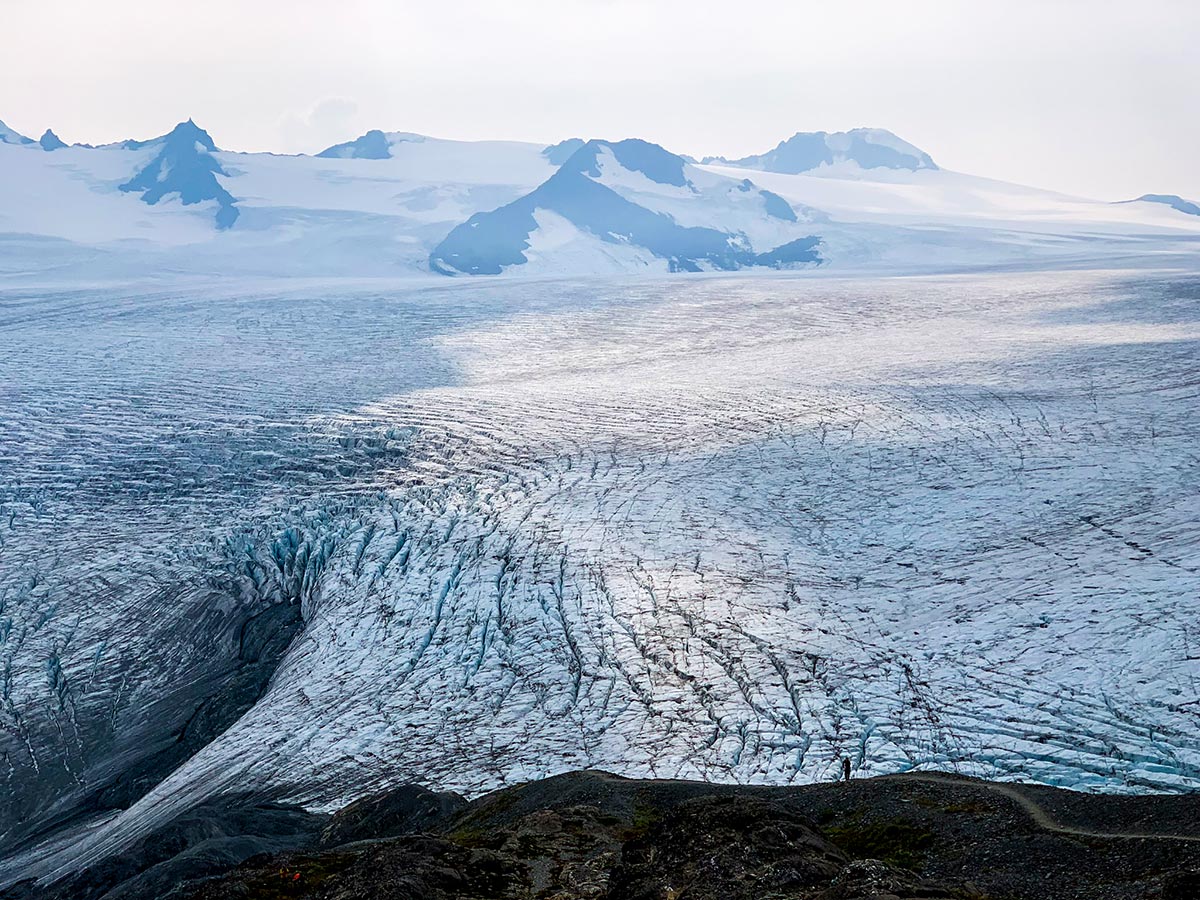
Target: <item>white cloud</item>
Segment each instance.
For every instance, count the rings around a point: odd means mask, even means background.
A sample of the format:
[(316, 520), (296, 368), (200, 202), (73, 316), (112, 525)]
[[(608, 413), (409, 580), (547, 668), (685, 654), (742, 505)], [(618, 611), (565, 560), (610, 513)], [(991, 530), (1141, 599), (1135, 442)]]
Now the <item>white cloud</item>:
[(352, 139), (358, 135), (359, 109), (358, 104), (351, 100), (343, 98), (325, 98), (303, 114), (289, 113), (280, 120), (278, 126), (279, 150), (283, 152), (293, 152), (316, 153), (333, 144)]

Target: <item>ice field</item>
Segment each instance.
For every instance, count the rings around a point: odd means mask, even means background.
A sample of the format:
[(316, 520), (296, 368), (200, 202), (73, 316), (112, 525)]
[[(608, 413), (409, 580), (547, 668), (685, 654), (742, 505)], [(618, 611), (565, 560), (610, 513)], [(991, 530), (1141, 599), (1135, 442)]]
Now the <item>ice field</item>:
[[(836, 779), (845, 757), (859, 776), (926, 768), (1116, 792), (1200, 788), (1200, 275), (1145, 270), (858, 279), (824, 275), (427, 283), (174, 280), (162, 286), (0, 288), (0, 856), (7, 878), (73, 869), (214, 791), (255, 789), (325, 809), (382, 786), (410, 779), (468, 792), (589, 765), (626, 774), (779, 783)], [(183, 740), (237, 659), (248, 660), (246, 621), (277, 615), (291, 644), (244, 695), (247, 707), (159, 783), (128, 790), (129, 810), (113, 814), (96, 798), (147, 757)]]

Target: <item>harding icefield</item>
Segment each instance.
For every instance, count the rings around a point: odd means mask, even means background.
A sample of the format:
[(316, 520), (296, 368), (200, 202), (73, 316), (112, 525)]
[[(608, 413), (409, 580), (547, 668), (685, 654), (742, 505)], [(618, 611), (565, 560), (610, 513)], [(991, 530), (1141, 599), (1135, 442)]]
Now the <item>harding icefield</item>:
[[(421, 833), (440, 833), (456, 853), (516, 853), (458, 809), (507, 810), (486, 798), (600, 771), (570, 796), (606, 796), (626, 779), (804, 791), (845, 781), (969, 790), (1074, 840), (1200, 841), (1200, 811), (1144, 814), (1133, 826), (1068, 820), (1073, 803), (1186, 803), (1200, 783), (1200, 197), (1147, 170), (1143, 191), (1097, 198), (1020, 185), (944, 166), (938, 152), (878, 127), (787, 134), (812, 118), (790, 109), (778, 137), (751, 154), (586, 133), (556, 141), (456, 140), (371, 128), (294, 155), (224, 149), (217, 124), (186, 119), (153, 135), (91, 145), (0, 124), (0, 897), (278, 897), (743, 897), (707, 876), (621, 893), (664, 858), (635, 849), (668, 826), (631, 806), (605, 887), (554, 888), (531, 862), (501, 888), (345, 888), (353, 848), (333, 869), (275, 857), (261, 867), (276, 893), (221, 892), (262, 854), (341, 845), (328, 836), (351, 802), (421, 785)], [(1061, 893), (903, 882), (945, 873), (910, 847), (856, 850), (846, 823), (813, 817), (834, 887), (772, 888), (745, 897), (1189, 897), (1180, 843), (1133, 887)], [(236, 802), (308, 823), (291, 836), (178, 824)]]

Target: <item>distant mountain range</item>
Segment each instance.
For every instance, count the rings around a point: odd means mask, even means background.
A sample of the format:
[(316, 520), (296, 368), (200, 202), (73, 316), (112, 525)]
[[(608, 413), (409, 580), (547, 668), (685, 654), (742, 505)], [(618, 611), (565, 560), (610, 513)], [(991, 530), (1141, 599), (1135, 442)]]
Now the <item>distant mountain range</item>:
[(101, 145), (67, 144), (49, 129), (36, 141), (0, 123), (0, 272), (57, 271), (219, 271), (228, 273), (470, 275), (729, 271), (754, 268), (863, 267), (897, 271), (949, 269), (1110, 252), (1111, 247), (1158, 234), (1174, 248), (1200, 226), (1200, 206), (1176, 195), (1150, 194), (1118, 204), (1085, 200), (941, 170), (927, 152), (882, 129), (797, 133), (765, 153), (734, 159), (710, 156), (700, 162), (645, 141), (572, 138), (550, 146), (512, 141), (451, 141), (411, 133), (374, 130), (311, 156), (223, 152), (205, 130), (189, 119), (160, 137)]
[(704, 164), (720, 164), (787, 174), (799, 174), (846, 162), (866, 170), (881, 168), (913, 171), (921, 169), (937, 170), (937, 166), (928, 154), (886, 130), (862, 128), (846, 132), (797, 133), (767, 153), (731, 160), (720, 157), (705, 157)]

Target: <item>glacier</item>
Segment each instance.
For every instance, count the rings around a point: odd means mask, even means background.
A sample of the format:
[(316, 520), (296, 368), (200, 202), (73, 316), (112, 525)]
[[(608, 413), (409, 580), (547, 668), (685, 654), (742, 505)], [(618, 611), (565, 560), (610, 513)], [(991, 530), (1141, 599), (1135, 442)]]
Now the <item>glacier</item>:
[(1200, 423), (1195, 364), (1200, 348), (1200, 272), (1170, 256), (1170, 266), (878, 278), (808, 273), (484, 280), (176, 278), (86, 283), (12, 278), (0, 291), (0, 755), (0, 881), (54, 877), (121, 848), (180, 810), (222, 791), (249, 791), (326, 810), (377, 788), (411, 780), (471, 792), (588, 765), (633, 775), (781, 783), (836, 779), (846, 758), (859, 776), (929, 768), (1112, 792), (1200, 788), (1200, 663), (1193, 601), (1200, 586)]
[(1077, 197), (941, 169), (926, 152), (881, 129), (798, 134), (763, 156), (699, 161), (642, 140), (458, 141), (378, 129), (310, 156), (231, 152), (190, 119), (159, 137), (69, 147), (49, 129), (36, 142), (0, 124), (0, 791), (0, 888), (27, 877), (49, 881), (122, 849), (189, 806), (232, 791), (326, 809), (407, 780), (474, 794), (517, 781), (590, 766), (633, 775), (790, 784), (927, 768), (1102, 791), (1188, 791), (1200, 788), (1196, 624), (1200, 508), (1196, 368), (1200, 342), (1200, 222), (1190, 201), (1164, 193), (1123, 202)]

